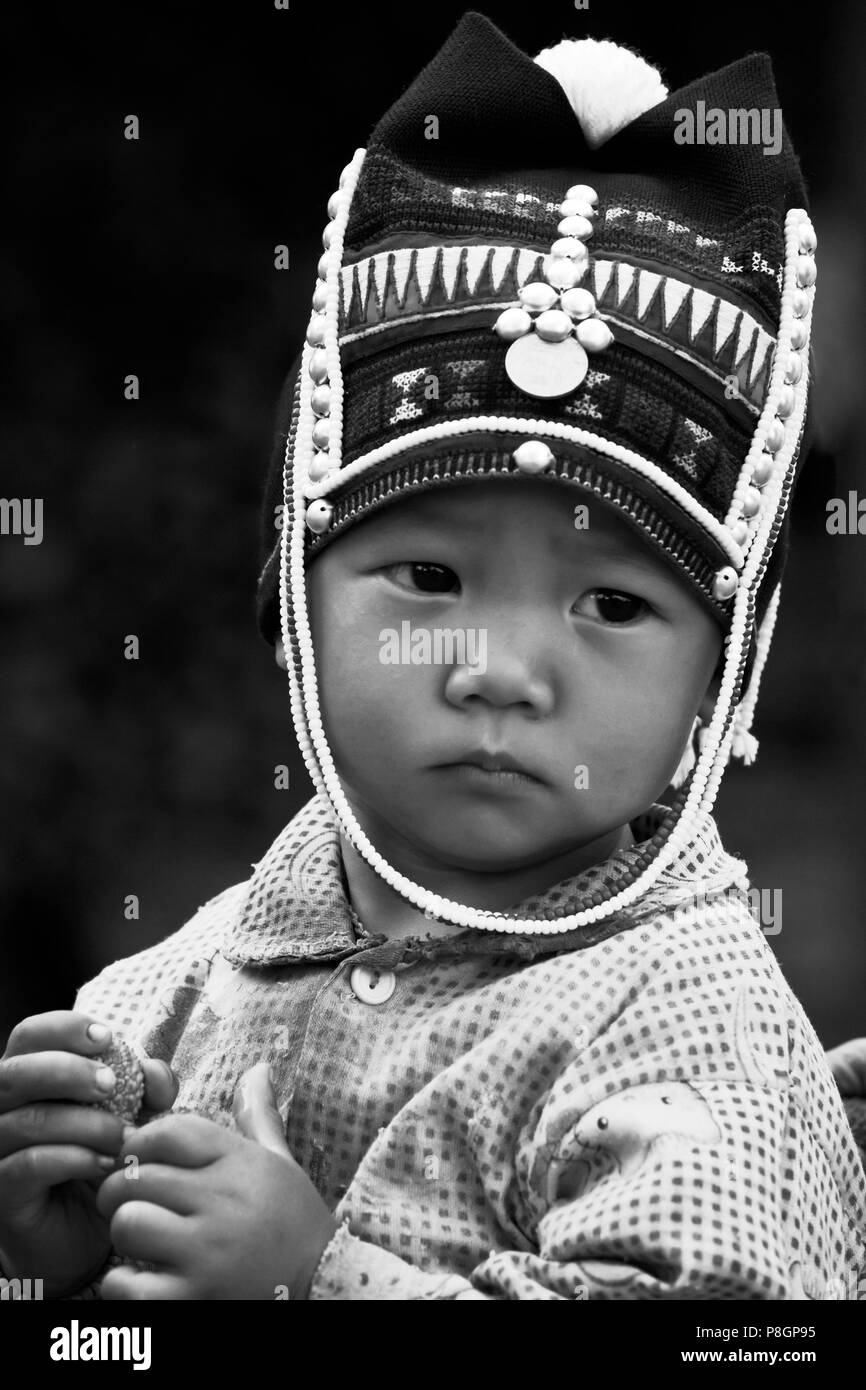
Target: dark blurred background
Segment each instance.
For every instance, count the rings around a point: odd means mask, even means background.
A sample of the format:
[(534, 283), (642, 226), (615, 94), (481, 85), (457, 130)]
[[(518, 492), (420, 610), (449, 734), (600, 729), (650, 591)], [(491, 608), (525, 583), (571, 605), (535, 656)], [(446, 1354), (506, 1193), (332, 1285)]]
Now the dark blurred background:
[[(327, 201), (342, 168), (378, 118), (442, 42), (465, 7), (459, 4), (274, 5), (236, 1), (218, 6), (125, 4), (104, 10), (43, 5), (2, 18), (7, 74), (5, 211), (0, 232), (0, 296), (14, 339), (2, 386), (0, 494), (44, 499), (44, 543), (0, 536), (0, 795), (4, 820), (0, 865), (0, 1047), (13, 1023), (30, 1012), (71, 1005), (77, 987), (110, 960), (133, 953), (179, 927), (207, 898), (244, 877), (311, 790), (294, 743), (285, 678), (254, 627), (258, 511), (279, 388), (305, 330)], [(488, 0), (484, 11), (530, 54), (565, 36), (613, 37), (658, 63), (671, 90), (754, 49), (771, 53), (784, 114), (809, 182), (819, 239), (816, 323), (818, 438), (794, 511), (793, 543), (777, 632), (757, 711), (761, 752), (754, 767), (730, 769), (716, 809), (726, 847), (747, 857), (756, 886), (783, 891), (783, 931), (769, 940), (826, 1045), (866, 1031), (864, 812), (866, 654), (866, 537), (826, 535), (826, 499), (857, 489), (866, 497), (863, 334), (864, 230), (866, 223), (866, 7), (830, 0), (798, 16), (790, 4), (613, 3), (517, 5)], [(274, 789), (274, 764), (290, 764), (291, 789)], [(275, 244), (290, 246), (290, 270), (274, 270)], [(126, 374), (140, 376), (141, 400), (124, 400)], [(140, 117), (141, 139), (123, 139), (124, 116)], [(140, 896), (140, 920), (124, 920), (125, 895)], [(139, 635), (141, 659), (124, 660), (126, 634)]]

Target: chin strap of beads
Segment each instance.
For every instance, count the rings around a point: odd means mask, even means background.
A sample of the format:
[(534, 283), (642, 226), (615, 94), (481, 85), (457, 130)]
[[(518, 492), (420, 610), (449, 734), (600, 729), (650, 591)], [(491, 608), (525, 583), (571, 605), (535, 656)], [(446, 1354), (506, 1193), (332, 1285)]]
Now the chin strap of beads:
[[(524, 934), (557, 934), (587, 925), (628, 907), (640, 898), (687, 846), (695, 827), (713, 807), (734, 736), (734, 696), (740, 685), (754, 621), (754, 593), (765, 570), (790, 494), (806, 409), (807, 371), (792, 358), (807, 350), (815, 277), (815, 234), (804, 210), (790, 210), (785, 223), (786, 257), (779, 335), (768, 395), (731, 509), (741, 508), (757, 464), (765, 453), (772, 459), (743, 567), (730, 586), (733, 609), (718, 699), (708, 729), (700, 731), (700, 754), (667, 819), (637, 857), (629, 880), (610, 896), (594, 895), (588, 908), (561, 918), (519, 919), (443, 899), (393, 869), (368, 840), (351, 810), (338, 777), (322, 723), (311, 631), (307, 612), (304, 555), (305, 529), (327, 529), (332, 509), (325, 497), (306, 502), (305, 491), (316, 454), (315, 428), (314, 387), (329, 384), (329, 435), (324, 476), (339, 465), (343, 392), (338, 343), (339, 268), (350, 201), (364, 155), (360, 150), (341, 179), (341, 191), (334, 201), (334, 219), (326, 234), (324, 289), (319, 295), (324, 319), (319, 342), (307, 344), (303, 353), (298, 428), (291, 461), (288, 446), (284, 472), (284, 500), (289, 518), (281, 534), (281, 617), (297, 739), (314, 784), (329, 797), (344, 833), (373, 870), (401, 897), (434, 919), (469, 928)], [(741, 726), (751, 714), (771, 629), (765, 622), (750, 690), (737, 712)], [(774, 604), (766, 616), (775, 618)]]

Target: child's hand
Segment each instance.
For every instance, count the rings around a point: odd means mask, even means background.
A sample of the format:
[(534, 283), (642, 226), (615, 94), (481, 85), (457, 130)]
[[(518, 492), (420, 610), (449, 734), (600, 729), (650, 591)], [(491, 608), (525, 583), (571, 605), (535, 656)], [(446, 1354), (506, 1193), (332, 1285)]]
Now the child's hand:
[[(116, 1115), (92, 1107), (112, 1094), (96, 1085), (102, 1063), (93, 1059), (107, 1047), (112, 1036), (106, 1027), (94, 1039), (87, 1032), (102, 1025), (75, 1011), (54, 1011), (26, 1018), (13, 1029), (0, 1062), (0, 1259), (5, 1277), (43, 1278), (48, 1299), (75, 1292), (99, 1271), (111, 1248), (108, 1228), (96, 1205), (96, 1192), (122, 1144), (122, 1122)], [(171, 1107), (178, 1088), (162, 1063), (151, 1060), (145, 1064), (145, 1105), (153, 1112)]]
[(827, 1051), (826, 1057), (842, 1097), (857, 1097), (866, 1098), (866, 1037), (851, 1040)]
[(109, 1300), (240, 1299), (275, 1299), (284, 1288), (291, 1299), (305, 1299), (317, 1264), (338, 1223), (308, 1177), (293, 1158), (285, 1142), (283, 1125), (274, 1103), (267, 1066), (262, 1062), (245, 1074), (235, 1092), (235, 1117), (241, 1133), (232, 1132), (212, 1121), (197, 1115), (168, 1116), (130, 1134), (120, 1156), (124, 1167), (104, 1181), (98, 1197), (98, 1208), (110, 1225), (112, 1242), (119, 1255), (157, 1265), (156, 1271), (140, 1271), (127, 1267), (111, 1270), (102, 1283), (102, 1297)]

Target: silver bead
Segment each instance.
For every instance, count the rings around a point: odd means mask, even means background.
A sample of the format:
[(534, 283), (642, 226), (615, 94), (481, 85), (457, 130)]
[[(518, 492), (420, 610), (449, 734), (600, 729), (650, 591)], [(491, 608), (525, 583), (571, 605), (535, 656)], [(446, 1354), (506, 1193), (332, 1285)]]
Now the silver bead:
[(583, 242), (574, 237), (565, 236), (556, 240), (551, 246), (551, 255), (555, 257), (564, 257), (580, 263), (588, 260), (588, 252)]
[(785, 437), (785, 431), (783, 423), (777, 418), (772, 421), (766, 436), (765, 447), (769, 453), (774, 455), (779, 452), (783, 445)]
[(312, 348), (320, 348), (324, 344), (326, 332), (326, 322), (323, 313), (313, 317), (309, 323), (306, 335), (306, 341)]
[(333, 515), (333, 505), (322, 497), (312, 502), (307, 510), (305, 519), (308, 529), (317, 534), (321, 534), (329, 529)]
[(580, 321), (576, 326), (576, 335), (579, 343), (588, 352), (601, 352), (610, 346), (613, 341), (613, 334), (607, 325), (600, 318), (594, 317)]
[(579, 264), (567, 258), (548, 256), (544, 260), (543, 272), (547, 281), (558, 290), (567, 290), (577, 285), (583, 277), (586, 268), (586, 264)]
[(789, 385), (794, 385), (801, 379), (803, 367), (802, 358), (796, 353), (792, 352), (789, 356), (784, 379), (785, 383)]
[(540, 312), (554, 308), (559, 298), (557, 291), (550, 285), (542, 281), (527, 283), (517, 292), (523, 307), (530, 312)]
[(579, 214), (565, 216), (559, 223), (557, 229), (561, 237), (573, 237), (583, 241), (592, 236), (594, 228), (592, 222)]
[(797, 285), (801, 288), (807, 288), (814, 285), (817, 277), (817, 271), (816, 264), (813, 258), (805, 256), (798, 256), (796, 263), (796, 279)]
[(592, 316), (596, 310), (596, 300), (591, 292), (583, 288), (577, 287), (563, 293), (560, 299), (561, 308), (574, 319), (581, 320)]
[(758, 461), (753, 470), (753, 482), (759, 487), (763, 487), (770, 479), (774, 466), (774, 460), (767, 453), (762, 453)]
[(543, 441), (531, 440), (520, 445), (513, 452), (513, 459), (520, 471), (529, 474), (537, 474), (546, 470), (554, 463), (555, 459), (553, 452)]
[(338, 213), (341, 201), (339, 191), (335, 191), (329, 198), (327, 206), (328, 218), (335, 219)]
[(506, 310), (501, 313), (494, 324), (494, 330), (505, 341), (513, 341), (529, 332), (532, 327), (532, 320), (526, 309), (514, 307)]
[(563, 217), (570, 216), (579, 216), (584, 217), (590, 221), (597, 216), (597, 210), (584, 200), (570, 198), (566, 198), (560, 205), (559, 209), (560, 213)]
[(586, 202), (593, 206), (598, 202), (598, 194), (592, 187), (584, 184), (578, 184), (570, 187), (565, 194), (566, 199), (577, 199), (581, 201)]
[(330, 441), (330, 421), (328, 417), (323, 417), (316, 420), (312, 434), (313, 441), (317, 448), (321, 450), (327, 449)]
[(327, 254), (323, 254), (319, 259), (317, 266), (317, 271), (318, 277), (322, 280), (326, 280), (328, 274), (329, 258)]
[(552, 309), (542, 312), (535, 321), (535, 331), (542, 340), (549, 342), (562, 342), (572, 334), (573, 324), (568, 314), (559, 309)]
[(309, 466), (309, 475), (310, 479), (317, 482), (322, 480), (332, 470), (332, 466), (329, 453), (320, 451), (315, 454)]
[(312, 393), (311, 400), (312, 408), (316, 416), (320, 417), (327, 416), (330, 412), (330, 403), (331, 389), (329, 385), (324, 384), (315, 387)]
[(720, 601), (726, 600), (733, 596), (737, 589), (739, 581), (736, 571), (730, 566), (725, 566), (716, 573), (713, 584), (713, 593), (715, 598)]
[(747, 518), (754, 517), (760, 511), (761, 505), (761, 495), (757, 488), (751, 486), (747, 489), (742, 506), (743, 515)]
[(735, 522), (731, 528), (731, 535), (736, 544), (742, 546), (748, 537), (748, 526), (744, 520), (741, 518)]
[(327, 355), (323, 348), (316, 348), (311, 356), (309, 364), (309, 374), (315, 384), (320, 385), (328, 381), (328, 366)]
[(787, 419), (793, 414), (795, 403), (795, 396), (792, 388), (789, 384), (782, 387), (779, 400), (776, 407), (776, 413), (779, 418), (783, 420)]
[(313, 293), (312, 304), (313, 310), (317, 312), (323, 312), (327, 306), (327, 286), (324, 281), (319, 280)]
[(817, 248), (817, 237), (813, 226), (809, 222), (805, 221), (799, 226), (799, 247), (801, 252), (805, 255), (814, 255)]
[(792, 302), (793, 311), (796, 318), (801, 319), (805, 318), (809, 314), (810, 298), (803, 289), (798, 289), (794, 291)]
[(792, 325), (791, 338), (791, 347), (795, 350), (802, 350), (806, 344), (807, 335), (805, 325), (799, 320)]

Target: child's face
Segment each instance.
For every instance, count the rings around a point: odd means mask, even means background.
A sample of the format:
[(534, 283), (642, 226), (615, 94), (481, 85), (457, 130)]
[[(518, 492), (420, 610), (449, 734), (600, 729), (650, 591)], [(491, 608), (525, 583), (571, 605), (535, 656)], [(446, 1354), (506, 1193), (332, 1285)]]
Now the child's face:
[[(489, 481), (446, 487), (398, 502), (354, 526), (309, 566), (307, 585), (325, 731), (346, 794), (373, 843), (402, 843), (413, 858), (468, 871), (496, 873), (542, 863), (621, 828), (658, 798), (669, 783), (716, 666), (723, 638), (720, 629), (695, 596), (626, 522), (586, 493), (538, 480)], [(403, 623), (431, 634), (446, 629), (466, 635), (469, 663), (393, 664), (380, 658), (399, 653)], [(526, 778), (459, 765), (484, 752), (508, 755), (526, 769)], [(575, 529), (575, 505), (588, 507), (588, 528)], [(387, 629), (397, 634), (388, 651)]]

